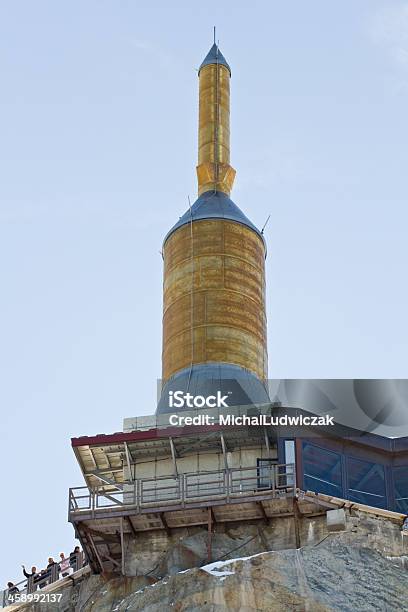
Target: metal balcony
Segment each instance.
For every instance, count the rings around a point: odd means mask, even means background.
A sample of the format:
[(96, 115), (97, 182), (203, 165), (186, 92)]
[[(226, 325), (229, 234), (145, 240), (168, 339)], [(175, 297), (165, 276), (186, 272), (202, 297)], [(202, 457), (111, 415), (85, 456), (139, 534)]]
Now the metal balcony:
[(96, 518), (163, 511), (179, 510), (183, 508), (193, 508), (223, 504), (243, 503), (246, 499), (252, 501), (268, 498), (293, 496), (295, 492), (295, 469), (293, 464), (272, 464), (237, 468), (227, 468), (220, 470), (187, 473), (170, 476), (137, 479), (124, 485), (108, 484), (93, 488), (85, 487), (70, 488), (69, 493), (69, 521), (74, 522)]

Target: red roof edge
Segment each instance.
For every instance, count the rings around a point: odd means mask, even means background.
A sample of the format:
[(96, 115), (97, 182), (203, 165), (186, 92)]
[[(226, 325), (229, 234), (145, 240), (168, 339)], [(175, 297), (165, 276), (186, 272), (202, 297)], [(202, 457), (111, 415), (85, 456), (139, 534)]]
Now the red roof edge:
[(73, 448), (84, 446), (115, 444), (125, 442), (148, 440), (159, 438), (163, 438), (172, 436), (177, 437), (194, 434), (208, 433), (214, 431), (219, 431), (223, 429), (219, 424), (212, 425), (193, 426), (177, 427), (170, 427), (161, 429), (155, 428), (144, 431), (118, 432), (111, 434), (100, 434), (93, 436), (84, 436), (75, 438), (71, 438), (71, 444)]

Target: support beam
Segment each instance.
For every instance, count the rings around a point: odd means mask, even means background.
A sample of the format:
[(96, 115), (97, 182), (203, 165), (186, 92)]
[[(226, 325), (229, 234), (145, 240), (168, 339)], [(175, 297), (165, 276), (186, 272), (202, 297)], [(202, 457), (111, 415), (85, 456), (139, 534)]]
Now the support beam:
[(212, 510), (209, 506), (208, 511), (208, 530), (207, 551), (207, 558), (208, 562), (211, 562), (212, 558), (212, 519), (213, 515), (212, 514)]
[(222, 452), (223, 452), (224, 462), (225, 469), (228, 469), (227, 451), (226, 446), (225, 440), (222, 431), (220, 435), (221, 440)]
[(116, 506), (120, 507), (124, 505), (120, 500), (118, 500), (107, 493), (105, 492), (104, 492), (99, 495), (102, 495), (107, 499), (113, 502)]
[(111, 562), (118, 568), (121, 569), (121, 564), (116, 560), (106, 553), (102, 555), (102, 558)]
[(267, 450), (267, 454), (268, 458), (271, 458), (271, 452), (269, 440), (266, 427), (264, 427), (264, 435), (266, 448)]
[(137, 536), (137, 532), (134, 527), (132, 522), (129, 516), (127, 516), (125, 517), (127, 522), (134, 537), (136, 537)]
[(107, 468), (99, 470), (94, 470), (89, 472), (85, 472), (83, 473), (85, 478), (97, 474), (102, 475), (112, 473), (119, 473), (123, 472), (123, 467), (120, 467), (116, 468)]
[(300, 534), (300, 511), (299, 511), (297, 499), (294, 496), (293, 501), (293, 507), (294, 521), (295, 535), (296, 549), (300, 549), (301, 547)]
[(338, 504), (327, 502), (321, 499), (315, 495), (311, 495), (305, 494), (301, 497), (301, 501), (311, 502), (312, 503), (328, 509), (337, 509), (339, 508), (339, 504)]
[(211, 516), (213, 525), (217, 524), (216, 523), (215, 515), (214, 514), (213, 507), (210, 507), (211, 512)]
[[(214, 441), (218, 436), (218, 432), (207, 434), (200, 434), (199, 439), (195, 442), (188, 445), (183, 445), (180, 456), (184, 456), (189, 453), (193, 451), (201, 448), (209, 441)], [(182, 442), (182, 439), (179, 440)], [(209, 446), (207, 443), (207, 447)], [(215, 444), (214, 447), (215, 450)]]
[(104, 572), (104, 565), (101, 557), (98, 551), (94, 541), (91, 534), (86, 530), (86, 536), (92, 547), (96, 557), (102, 573)]
[(163, 512), (161, 512), (160, 514), (159, 512), (160, 519), (162, 523), (163, 527), (166, 531), (167, 534), (170, 535), (171, 531), (169, 527)]
[(125, 557), (124, 542), (123, 521), (123, 517), (121, 517), (120, 526), (120, 532), (121, 552), (121, 565), (122, 575), (125, 576)]
[(89, 475), (93, 476), (98, 479), (105, 484), (107, 484), (119, 490), (119, 491), (123, 491), (123, 485), (120, 484), (108, 477), (103, 475), (96, 471), (94, 471)]
[(269, 518), (266, 513), (262, 501), (258, 501), (257, 504), (261, 511), (262, 515), (263, 518), (266, 524), (270, 523), (269, 522)]
[(174, 475), (177, 479), (178, 475), (177, 465), (176, 458), (177, 460), (177, 455), (173, 440), (171, 436), (169, 436), (169, 440), (171, 451), (173, 466)]
[(90, 453), (90, 457), (95, 469), (97, 469), (98, 468), (93, 452), (91, 447), (88, 447), (89, 453)]
[(119, 541), (117, 535), (107, 533), (96, 530), (85, 525), (83, 525), (83, 529), (88, 533), (92, 535), (92, 536), (99, 537), (103, 540), (108, 543), (116, 543), (116, 545)]
[(127, 467), (129, 472), (129, 478), (130, 482), (134, 482), (134, 478), (132, 472), (132, 457), (126, 441), (125, 440), (124, 444)]

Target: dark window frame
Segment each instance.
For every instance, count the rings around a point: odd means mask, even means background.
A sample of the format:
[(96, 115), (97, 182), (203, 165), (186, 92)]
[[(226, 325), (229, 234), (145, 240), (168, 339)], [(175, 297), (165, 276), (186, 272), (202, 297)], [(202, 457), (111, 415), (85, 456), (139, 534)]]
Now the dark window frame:
[(268, 486), (262, 486), (262, 477), (261, 473), (262, 463), (265, 463), (271, 465), (278, 465), (278, 459), (274, 458), (257, 458), (257, 489), (264, 490), (270, 489), (270, 487)]

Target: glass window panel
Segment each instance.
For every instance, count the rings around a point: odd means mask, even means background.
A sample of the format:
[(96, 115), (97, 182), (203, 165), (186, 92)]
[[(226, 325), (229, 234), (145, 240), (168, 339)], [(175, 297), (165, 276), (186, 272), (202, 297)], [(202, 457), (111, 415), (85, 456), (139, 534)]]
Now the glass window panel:
[(347, 456), (347, 465), (348, 483), (349, 489), (347, 497), (352, 501), (377, 507), (386, 508), (385, 472), (383, 465), (369, 462)]
[(258, 484), (258, 488), (263, 489), (272, 489), (275, 485), (275, 477), (274, 479), (275, 470), (274, 466), (278, 463), (276, 460), (266, 458), (262, 459), (260, 457), (257, 461), (258, 468), (257, 469)]
[(408, 514), (408, 466), (400, 466), (393, 469), (394, 483), (394, 488), (396, 504), (396, 510), (404, 514)]
[[(285, 440), (285, 464), (288, 464), (295, 467), (295, 444), (294, 440)], [(294, 467), (290, 470), (293, 470), (293, 474), (289, 473), (287, 475), (287, 486), (295, 486), (295, 471)]]
[(343, 490), (341, 464), (341, 455), (337, 453), (323, 449), (315, 445), (308, 442), (303, 442), (303, 459), (304, 485), (305, 489), (320, 493), (341, 497), (343, 496)]

